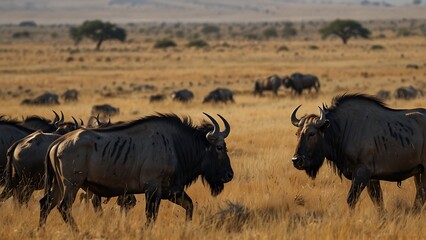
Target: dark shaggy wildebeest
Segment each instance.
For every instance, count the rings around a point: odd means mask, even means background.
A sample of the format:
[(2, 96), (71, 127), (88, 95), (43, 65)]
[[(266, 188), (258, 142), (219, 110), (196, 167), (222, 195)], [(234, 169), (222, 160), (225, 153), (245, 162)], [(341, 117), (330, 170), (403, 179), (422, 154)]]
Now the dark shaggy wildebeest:
[(212, 91), (204, 98), (203, 103), (208, 103), (212, 102), (214, 103), (223, 102), (225, 103), (230, 102), (234, 102), (233, 93), (232, 91), (226, 88), (218, 88)]
[(171, 98), (176, 101), (185, 102), (185, 103), (191, 101), (194, 97), (194, 93), (186, 89), (181, 89), (183, 90), (176, 91), (171, 94)]
[(395, 98), (409, 100), (417, 98), (421, 96), (423, 96), (423, 91), (412, 86), (407, 86), (409, 87), (400, 87), (395, 90)]
[(315, 76), (310, 74), (305, 74), (295, 73), (290, 76), (283, 77), (283, 86), (286, 88), (290, 88), (296, 92), (296, 94), (301, 95), (304, 89), (308, 89), (310, 93), (312, 87), (313, 88), (318, 92), (320, 88), (319, 78)]
[(55, 118), (51, 121), (50, 120), (43, 117), (37, 116), (36, 115), (30, 116), (23, 118), (22, 122), (20, 122), (20, 125), (33, 130), (40, 130), (44, 132), (55, 132), (58, 127), (58, 126), (64, 122), (64, 115), (62, 111), (61, 112), (61, 117), (54, 111), (52, 112), (55, 114)]
[(79, 94), (78, 90), (74, 89), (69, 89), (65, 91), (61, 96), (65, 102), (73, 102), (78, 101), (78, 98)]
[(99, 115), (101, 119), (105, 120), (106, 119), (112, 116), (119, 114), (120, 111), (119, 108), (111, 106), (112, 105), (106, 104), (102, 104), (104, 105), (94, 105), (92, 108), (91, 114), (94, 115)]
[(59, 96), (56, 94), (47, 92), (33, 99), (25, 99), (20, 103), (23, 105), (56, 105), (60, 104), (59, 100)]
[(356, 95), (345, 95), (334, 98), (331, 107), (320, 109), (320, 116), (314, 115), (306, 115), (300, 119), (296, 118), (296, 113), (300, 106), (295, 109), (291, 116), (291, 123), (298, 128), (297, 133), (298, 143), (292, 160), (294, 167), (300, 170), (304, 170), (311, 178), (315, 178), (325, 159), (331, 164), (337, 173), (352, 181), (352, 185), (348, 195), (347, 202), (350, 208), (354, 208), (362, 191), (366, 187), (373, 202), (379, 209), (383, 211), (383, 202), (382, 191), (379, 180), (400, 182), (414, 175), (417, 191), (414, 203), (414, 209), (421, 209), (426, 199), (426, 175), (424, 171), (426, 164), (426, 109), (418, 109), (395, 110), (388, 107), (378, 99), (370, 96), (354, 94)]
[(200, 176), (210, 187), (212, 195), (218, 195), (224, 188), (224, 183), (231, 181), (233, 177), (233, 172), (227, 152), (225, 138), (230, 134), (230, 124), (220, 115), (226, 129), (220, 133), (219, 125), (214, 118), (206, 114), (213, 124), (204, 124), (200, 126), (194, 126), (189, 118), (181, 119), (175, 115), (164, 115), (152, 116), (124, 124), (103, 129), (79, 129), (61, 137), (50, 145), (46, 159), (47, 172), (46, 177), (45, 195), (40, 201), (40, 228), (45, 225), (47, 217), (52, 209), (59, 204), (58, 208), (65, 222), (69, 223), (73, 229), (78, 230), (74, 219), (71, 215), (71, 208), (79, 188), (87, 189), (99, 196), (108, 197), (130, 194), (145, 193), (147, 224), (155, 220), (157, 216), (161, 199), (166, 199), (183, 207), (186, 211), (186, 218), (191, 220), (193, 212), (193, 204), (191, 199), (184, 190)]
[(156, 102), (160, 102), (166, 99), (166, 96), (163, 94), (154, 94), (156, 95), (151, 95), (149, 98), (149, 102), (151, 103)]
[(277, 95), (279, 89), (282, 84), (282, 80), (279, 76), (275, 75), (273, 75), (263, 80), (256, 80), (255, 82), (254, 95), (260, 95), (260, 97), (263, 93), (263, 91), (271, 91), (275, 94), (273, 95)]

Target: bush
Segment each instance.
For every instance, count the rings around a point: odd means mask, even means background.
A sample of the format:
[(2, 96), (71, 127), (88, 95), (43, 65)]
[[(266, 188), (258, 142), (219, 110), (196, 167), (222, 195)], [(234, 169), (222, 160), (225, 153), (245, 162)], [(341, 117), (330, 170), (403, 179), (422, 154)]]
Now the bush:
[(250, 33), (250, 34), (245, 35), (245, 39), (246, 38), (249, 40), (259, 40), (259, 36), (255, 34)]
[(270, 38), (274, 38), (278, 37), (278, 34), (276, 29), (272, 27), (270, 28), (268, 28), (263, 31), (263, 36), (268, 39)]
[(17, 32), (13, 33), (12, 38), (17, 38), (15, 39), (24, 38), (30, 38), (31, 36), (31, 34), (27, 31), (23, 31), (21, 32)]
[(405, 28), (401, 28), (397, 30), (397, 36), (407, 37), (413, 35), (413, 34), (409, 29)]
[(383, 50), (386, 48), (384, 46), (380, 45), (372, 45), (370, 49), (373, 50)]
[(177, 45), (173, 40), (166, 38), (164, 39), (163, 39), (156, 41), (155, 46), (154, 44), (154, 48), (163, 48), (176, 47)]
[(202, 30), (201, 30), (203, 34), (209, 35), (210, 34), (218, 34), (220, 31), (219, 27), (214, 25), (206, 25), (204, 26), (203, 26)]
[(189, 47), (194, 47), (201, 48), (209, 46), (209, 45), (206, 41), (198, 39), (199, 40), (194, 40), (190, 41), (187, 45)]
[(319, 48), (319, 47), (315, 45), (312, 45), (308, 46), (308, 49), (313, 50), (318, 50)]
[(18, 26), (23, 27), (35, 27), (38, 25), (33, 21), (24, 21), (18, 24), (20, 25)]
[(277, 52), (285, 51), (289, 51), (289, 48), (285, 45), (280, 46), (277, 50)]

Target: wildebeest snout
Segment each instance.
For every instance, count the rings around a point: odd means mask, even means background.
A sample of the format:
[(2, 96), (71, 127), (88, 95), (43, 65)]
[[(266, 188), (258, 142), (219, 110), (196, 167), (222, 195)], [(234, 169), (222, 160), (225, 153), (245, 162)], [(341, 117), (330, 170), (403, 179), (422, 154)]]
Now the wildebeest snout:
[(234, 175), (233, 171), (229, 171), (224, 175), (226, 176), (222, 179), (223, 183), (226, 183), (232, 180), (233, 179), (233, 175)]
[(303, 157), (300, 155), (296, 155), (292, 157), (292, 160), (293, 164), (297, 169), (302, 170), (303, 168)]

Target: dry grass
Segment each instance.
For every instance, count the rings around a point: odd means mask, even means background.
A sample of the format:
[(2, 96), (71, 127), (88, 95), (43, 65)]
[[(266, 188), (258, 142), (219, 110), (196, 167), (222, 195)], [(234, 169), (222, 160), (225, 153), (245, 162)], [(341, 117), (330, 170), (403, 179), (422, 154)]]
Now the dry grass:
[[(167, 50), (154, 50), (150, 42), (132, 43), (124, 45), (106, 44), (106, 49), (98, 52), (86, 50), (71, 54), (66, 50), (74, 46), (63, 44), (0, 44), (0, 89), (2, 105), (1, 113), (15, 117), (33, 114), (52, 116), (51, 109), (64, 111), (68, 119), (72, 116), (87, 119), (93, 104), (108, 103), (120, 107), (120, 116), (113, 117), (113, 121), (133, 119), (156, 112), (170, 112), (192, 116), (197, 122), (203, 118), (201, 112), (220, 113), (228, 119), (233, 129), (227, 141), (235, 175), (234, 180), (225, 186), (224, 192), (216, 198), (211, 197), (208, 189), (198, 182), (187, 190), (195, 203), (194, 220), (188, 223), (184, 222), (184, 210), (163, 200), (158, 221), (151, 229), (144, 229), (144, 196), (138, 196), (138, 204), (127, 217), (123, 216), (113, 201), (104, 206), (104, 216), (96, 216), (91, 207), (75, 202), (73, 210), (81, 231), (74, 235), (63, 222), (57, 211), (53, 211), (48, 220), (45, 233), (37, 230), (40, 192), (36, 193), (27, 208), (17, 209), (11, 200), (0, 204), (0, 239), (144, 239), (368, 239), (373, 238), (388, 239), (426, 238), (423, 225), (426, 221), (425, 211), (415, 216), (408, 211), (414, 199), (414, 185), (412, 180), (404, 181), (400, 190), (395, 183), (383, 183), (387, 213), (379, 217), (366, 193), (362, 194), (360, 202), (355, 211), (350, 212), (345, 202), (350, 183), (347, 179), (340, 180), (326, 164), (315, 181), (310, 180), (304, 173), (293, 168), (290, 160), (296, 144), (295, 131), (288, 118), (296, 105), (303, 104), (302, 112), (316, 112), (318, 104), (329, 103), (333, 96), (347, 92), (361, 92), (374, 94), (381, 89), (393, 91), (397, 87), (410, 84), (426, 90), (426, 44), (424, 38), (415, 36), (407, 38), (392, 38), (376, 40), (354, 40), (346, 47), (335, 41), (291, 41), (285, 43), (291, 51), (281, 52), (275, 51), (284, 44), (278, 41), (251, 42), (227, 40), (230, 47), (223, 47), (221, 42), (212, 42), (207, 49), (199, 50), (183, 47)], [(275, 74), (285, 75), (297, 71), (317, 74), (321, 81), (321, 93), (298, 98), (281, 89), (278, 97), (266, 96), (261, 98), (252, 96), (253, 80)], [(32, 107), (19, 105), (22, 99), (47, 91), (60, 93), (69, 88), (78, 88), (83, 95), (78, 103), (49, 107)], [(163, 93), (169, 95), (171, 91), (184, 87), (193, 90), (196, 98), (189, 105), (172, 102), (169, 98), (163, 102), (150, 104), (148, 98), (150, 94)], [(202, 105), (202, 97), (218, 85), (237, 91), (235, 104)], [(152, 92), (127, 92), (108, 99), (95, 92), (105, 87), (115, 94), (117, 85), (128, 91), (131, 83), (156, 85), (159, 90)], [(398, 101), (393, 98), (388, 103), (391, 107), (404, 108), (424, 107), (424, 98), (411, 101)], [(374, 43), (385, 47), (384, 51), (369, 51)], [(409, 62), (421, 66), (418, 70), (404, 68)], [(309, 50), (310, 45), (317, 45), (319, 50)], [(70, 62), (64, 61), (70, 56), (77, 60)], [(369, 78), (362, 77), (361, 72), (368, 72)], [(113, 50), (124, 47), (130, 51)], [(25, 93), (24, 89), (31, 89), (31, 93)], [(92, 44), (81, 47), (93, 48)]]

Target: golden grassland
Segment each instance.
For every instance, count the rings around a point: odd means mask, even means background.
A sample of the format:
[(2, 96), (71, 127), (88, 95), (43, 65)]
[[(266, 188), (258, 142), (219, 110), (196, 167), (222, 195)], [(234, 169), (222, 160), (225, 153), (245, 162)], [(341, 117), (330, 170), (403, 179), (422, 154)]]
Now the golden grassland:
[[(45, 232), (37, 230), (40, 192), (35, 193), (28, 207), (19, 208), (10, 200), (0, 204), (0, 239), (143, 239), (371, 239), (426, 239), (426, 212), (412, 214), (409, 210), (414, 200), (415, 193), (413, 180), (404, 181), (400, 189), (395, 183), (383, 183), (386, 214), (379, 216), (367, 194), (363, 193), (355, 211), (350, 211), (345, 203), (350, 181), (338, 177), (325, 163), (316, 180), (310, 180), (304, 172), (296, 170), (290, 162), (296, 144), (295, 129), (290, 122), (290, 114), (297, 105), (304, 104), (299, 113), (317, 113), (319, 104), (329, 104), (334, 95), (359, 92), (373, 94), (381, 89), (393, 91), (398, 87), (411, 85), (426, 90), (426, 41), (424, 37), (414, 36), (405, 38), (392, 38), (368, 40), (353, 40), (346, 46), (336, 40), (324, 41), (225, 41), (212, 41), (207, 49), (194, 49), (185, 47), (180, 43), (176, 49), (160, 50), (152, 48), (152, 42), (126, 43), (105, 43), (103, 51), (88, 50), (93, 44), (80, 46), (79, 52), (71, 44), (31, 43), (0, 44), (0, 84), (1, 114), (17, 118), (33, 114), (52, 117), (51, 110), (63, 110), (68, 120), (73, 116), (87, 120), (93, 104), (109, 103), (120, 108), (120, 114), (113, 121), (134, 119), (158, 112), (191, 116), (196, 123), (203, 118), (202, 112), (224, 115), (231, 124), (232, 130), (227, 142), (235, 177), (215, 199), (200, 181), (188, 188), (188, 192), (195, 204), (194, 218), (193, 222), (185, 222), (183, 209), (166, 201), (162, 201), (158, 220), (152, 228), (145, 230), (144, 195), (138, 196), (137, 206), (125, 217), (113, 200), (104, 206), (104, 215), (98, 216), (91, 207), (77, 201), (72, 211), (81, 231), (74, 234), (64, 223), (56, 210), (50, 214)], [(318, 75), (321, 82), (321, 93), (297, 97), (282, 89), (277, 97), (267, 94), (263, 97), (253, 97), (253, 80), (273, 74), (286, 75), (297, 71)], [(20, 100), (48, 91), (60, 94), (67, 88), (77, 88), (82, 98), (76, 103), (64, 103), (58, 106), (21, 106)], [(226, 87), (236, 91), (234, 104), (201, 104), (204, 94), (217, 87)], [(189, 104), (174, 103), (169, 96), (172, 90), (188, 88), (195, 92), (195, 99)], [(386, 103), (395, 108), (424, 107), (424, 98), (408, 101), (393, 98)], [(130, 84), (149, 84), (157, 87), (156, 91), (131, 92)], [(158, 93), (168, 94), (168, 99), (159, 103), (149, 103), (148, 96)], [(384, 50), (374, 51), (369, 48), (376, 44), (384, 45)], [(420, 69), (407, 69), (406, 64), (418, 64)], [(276, 51), (284, 43), (290, 51)], [(106, 97), (98, 92), (108, 92), (112, 97)], [(315, 45), (319, 48), (313, 51), (310, 45)], [(368, 72), (368, 77), (363, 76), (361, 72)], [(75, 60), (66, 61), (70, 56)], [(119, 85), (123, 90), (117, 92)]]

